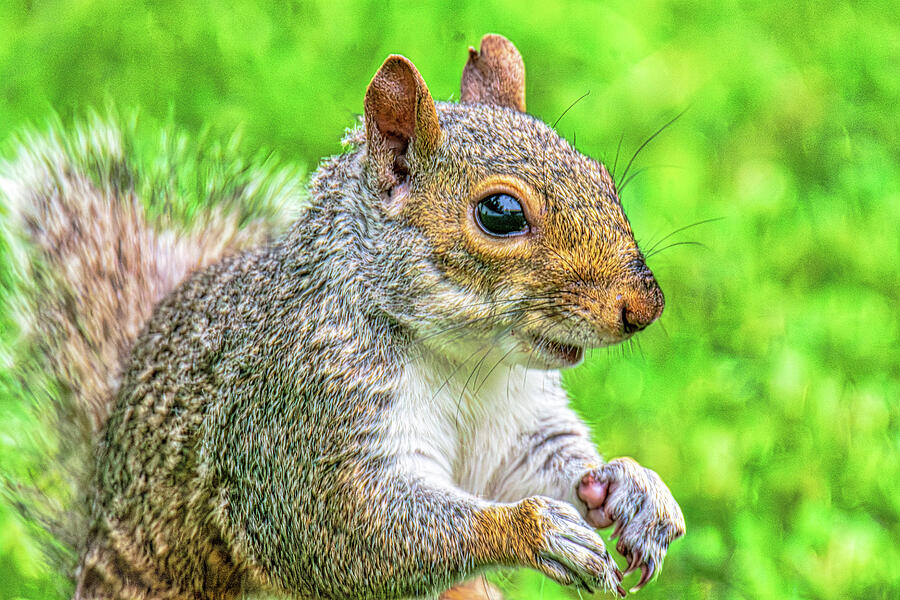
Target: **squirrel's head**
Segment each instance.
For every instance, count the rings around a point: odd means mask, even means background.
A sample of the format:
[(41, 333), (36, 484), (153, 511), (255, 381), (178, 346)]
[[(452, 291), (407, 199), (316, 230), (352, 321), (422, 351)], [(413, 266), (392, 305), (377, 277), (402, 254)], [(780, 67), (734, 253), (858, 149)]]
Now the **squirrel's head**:
[(467, 356), (499, 349), (505, 362), (548, 368), (571, 366), (581, 361), (584, 349), (619, 343), (658, 319), (664, 307), (663, 295), (636, 244), (607, 167), (577, 151), (550, 127), (525, 113), (524, 64), (515, 46), (500, 35), (486, 35), (479, 52), (472, 48), (463, 72), (460, 104), (435, 103), (415, 66), (403, 56), (389, 56), (371, 82), (365, 97), (365, 184), (378, 200), (383, 217), (378, 271), (387, 276), (380, 304), (420, 342)]

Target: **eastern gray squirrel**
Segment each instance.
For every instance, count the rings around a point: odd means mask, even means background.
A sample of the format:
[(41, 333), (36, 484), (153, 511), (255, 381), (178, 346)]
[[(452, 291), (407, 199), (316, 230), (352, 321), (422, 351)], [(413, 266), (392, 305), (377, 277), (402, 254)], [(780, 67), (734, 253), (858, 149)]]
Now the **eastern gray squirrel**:
[[(525, 113), (524, 63), (515, 47), (502, 36), (487, 34), (464, 66), (460, 103), (434, 102), (416, 67), (403, 56), (389, 56), (366, 90), (363, 124), (347, 136), (348, 151), (323, 162), (308, 184), (308, 208), (281, 234), (279, 214), (247, 211), (240, 204), (260, 191), (249, 184), (205, 217), (205, 226), (168, 231), (159, 219), (146, 215), (130, 178), (98, 180), (97, 173), (118, 173), (115, 151), (103, 165), (72, 159), (83, 148), (114, 143), (115, 133), (93, 131), (66, 149), (53, 140), (26, 148), (0, 171), (0, 189), (30, 257), (29, 342), (37, 349), (84, 428), (95, 459), (83, 490), (87, 512), (76, 534), (76, 599), (233, 598), (258, 591), (302, 598), (431, 598), (492, 567), (531, 567), (564, 584), (624, 594), (621, 573), (594, 529), (613, 525), (629, 571), (640, 570), (639, 589), (659, 570), (670, 542), (686, 530), (681, 510), (659, 476), (628, 458), (603, 462), (560, 385), (559, 369), (580, 364), (585, 350), (619, 343), (660, 317), (664, 298), (638, 247), (606, 166), (581, 154), (544, 123)], [(461, 585), (456, 597), (476, 597), (479, 587)]]

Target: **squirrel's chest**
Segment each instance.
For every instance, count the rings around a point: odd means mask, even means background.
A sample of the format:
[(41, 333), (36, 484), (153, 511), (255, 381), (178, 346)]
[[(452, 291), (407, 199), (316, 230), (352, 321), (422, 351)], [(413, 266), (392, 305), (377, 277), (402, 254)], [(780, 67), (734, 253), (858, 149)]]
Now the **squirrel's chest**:
[(485, 498), (491, 496), (490, 483), (499, 469), (509, 462), (521, 437), (539, 426), (541, 415), (547, 405), (564, 398), (557, 372), (540, 371), (505, 365), (489, 366), (444, 365), (422, 360), (410, 363), (406, 370), (400, 392), (387, 420), (384, 451), (392, 455), (407, 473), (441, 484), (449, 484)]

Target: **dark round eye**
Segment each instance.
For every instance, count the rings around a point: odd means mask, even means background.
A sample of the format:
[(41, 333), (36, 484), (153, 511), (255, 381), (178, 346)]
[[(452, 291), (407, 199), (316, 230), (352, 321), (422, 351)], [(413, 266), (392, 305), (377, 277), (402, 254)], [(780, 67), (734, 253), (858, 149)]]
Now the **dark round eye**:
[(504, 237), (527, 233), (530, 229), (520, 202), (515, 198), (507, 194), (497, 193), (488, 196), (479, 201), (475, 209), (476, 220), (481, 228), (487, 233), (491, 235)]

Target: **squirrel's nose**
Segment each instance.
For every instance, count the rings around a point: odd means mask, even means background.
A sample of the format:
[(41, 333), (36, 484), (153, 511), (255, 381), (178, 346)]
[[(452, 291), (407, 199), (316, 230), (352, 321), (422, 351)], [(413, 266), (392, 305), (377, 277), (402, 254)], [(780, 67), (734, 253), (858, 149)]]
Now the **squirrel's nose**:
[(660, 317), (664, 307), (664, 298), (662, 292), (654, 278), (651, 276), (642, 278), (630, 289), (617, 296), (621, 304), (621, 313), (622, 329), (625, 334), (632, 334), (645, 328)]

